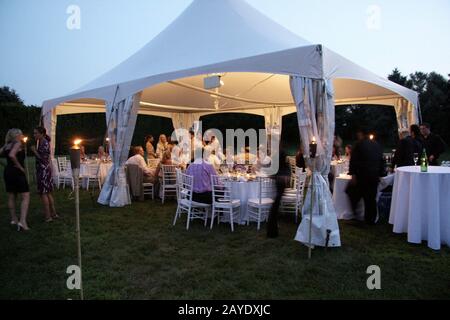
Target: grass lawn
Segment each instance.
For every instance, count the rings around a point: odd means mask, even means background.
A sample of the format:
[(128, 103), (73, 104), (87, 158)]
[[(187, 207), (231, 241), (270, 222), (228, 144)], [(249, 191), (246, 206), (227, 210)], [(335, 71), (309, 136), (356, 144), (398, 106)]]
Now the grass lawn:
[[(429, 249), (425, 243), (418, 245), (407, 244), (405, 235), (393, 235), (391, 226), (385, 223), (370, 228), (348, 222), (340, 222), (342, 247), (326, 251), (319, 248), (313, 251), (313, 260), (307, 261), (307, 249), (293, 239), (297, 229), (291, 217), (283, 217), (280, 222), (280, 238), (267, 240), (264, 231), (257, 232), (255, 224), (249, 227), (240, 226), (233, 234), (224, 223), (211, 231), (196, 220), (189, 231), (185, 230), (185, 217), (175, 227), (171, 225), (175, 209), (175, 202), (164, 204), (150, 200), (120, 209), (112, 209), (95, 204), (84, 190), (81, 194), (81, 224), (85, 299), (334, 299), (439, 298), (448, 299), (450, 295), (450, 248), (444, 247), (439, 253)], [(3, 182), (0, 180), (0, 213), (0, 299), (78, 299), (79, 293), (66, 289), (66, 267), (77, 263), (74, 202), (70, 197), (70, 190), (56, 192), (57, 210), (64, 218), (50, 224), (45, 224), (37, 195), (32, 196), (29, 218), (31, 231), (18, 233), (10, 227)], [(366, 286), (366, 268), (371, 265), (380, 265), (382, 290), (369, 291)]]

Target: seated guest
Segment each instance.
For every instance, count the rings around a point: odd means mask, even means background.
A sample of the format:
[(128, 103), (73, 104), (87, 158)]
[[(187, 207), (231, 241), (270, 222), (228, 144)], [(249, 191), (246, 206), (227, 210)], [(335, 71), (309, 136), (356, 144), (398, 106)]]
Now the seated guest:
[(85, 147), (82, 145), (80, 145), (80, 157), (82, 161), (87, 160), (88, 158), (88, 157), (85, 152)]
[(340, 154), (337, 148), (335, 147), (337, 146), (333, 146), (332, 149), (332, 160), (340, 160)]
[(103, 160), (107, 159), (108, 157), (107, 153), (105, 151), (103, 146), (99, 146), (98, 148), (98, 152), (97, 157), (98, 159)]
[[(211, 204), (212, 202), (212, 196), (211, 175), (217, 175), (216, 171), (212, 165), (206, 161), (201, 156), (196, 158), (194, 162), (190, 164), (186, 172), (187, 175), (193, 176), (193, 201), (200, 203)], [(195, 155), (202, 155), (202, 150), (196, 150)]]
[(210, 145), (207, 145), (204, 149), (204, 157), (206, 161), (212, 165), (217, 170), (220, 168), (221, 162), (219, 158), (215, 155), (215, 151), (213, 149)]
[(154, 141), (154, 139), (152, 135), (148, 135), (145, 139), (144, 141), (146, 150), (147, 158), (148, 159), (157, 159), (158, 157), (157, 153), (156, 153), (153, 145)]
[(149, 169), (145, 161), (144, 156), (144, 151), (142, 147), (140, 146), (136, 146), (138, 147), (134, 147), (133, 151), (134, 155), (127, 160), (125, 164), (126, 165), (136, 165), (140, 167), (143, 171), (144, 175), (144, 182), (149, 182), (154, 183), (155, 181), (155, 177), (152, 170)]
[(157, 145), (156, 153), (158, 156), (158, 158), (162, 158), (164, 152), (167, 151), (168, 147), (168, 143), (166, 135), (162, 134), (161, 134), (159, 138), (159, 141)]
[(264, 173), (264, 169), (266, 168), (270, 168), (272, 160), (271, 157), (268, 156), (264, 147), (260, 147), (258, 151), (258, 153), (256, 163), (253, 169), (254, 169), (255, 172), (260, 172)]
[(248, 147), (241, 149), (241, 153), (236, 156), (235, 158), (235, 162), (238, 164), (254, 164), (256, 161), (256, 157), (255, 155), (250, 153), (250, 148)]
[(164, 152), (161, 160), (158, 166), (154, 175), (157, 177), (162, 176), (161, 166), (164, 165), (175, 165), (175, 164), (172, 159), (172, 151), (171, 153), (168, 149), (166, 152)]
[(227, 147), (226, 150), (225, 158), (225, 162), (228, 166), (232, 167), (234, 165), (235, 159), (234, 153), (231, 147)]
[(342, 154), (342, 146), (343, 142), (341, 138), (339, 136), (335, 135), (334, 137), (333, 148), (333, 156), (338, 160), (339, 160)]
[(349, 161), (350, 161), (352, 150), (352, 145), (346, 145), (345, 148), (345, 159)]
[(223, 154), (221, 146), (219, 140), (215, 137), (217, 136), (212, 135), (211, 138), (211, 147), (215, 155), (222, 161), (225, 159), (225, 155)]

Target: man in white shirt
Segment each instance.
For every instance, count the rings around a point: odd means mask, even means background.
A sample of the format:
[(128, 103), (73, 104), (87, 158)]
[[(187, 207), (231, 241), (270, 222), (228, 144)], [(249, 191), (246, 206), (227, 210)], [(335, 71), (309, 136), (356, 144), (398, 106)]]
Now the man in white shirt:
[(221, 162), (219, 158), (214, 154), (214, 149), (210, 146), (212, 145), (209, 145), (204, 148), (204, 159), (210, 164), (217, 170), (220, 168)]
[(222, 151), (219, 140), (214, 136), (211, 136), (211, 141), (210, 146), (212, 150), (212, 151), (222, 162), (225, 158), (225, 156)]
[(138, 146), (133, 149), (134, 156), (130, 157), (126, 162), (125, 165), (129, 165), (130, 164), (139, 166), (143, 171), (144, 173), (144, 181), (150, 180), (152, 179), (146, 179), (147, 177), (149, 178), (153, 178), (153, 172), (147, 165), (144, 158), (144, 151), (142, 147)]

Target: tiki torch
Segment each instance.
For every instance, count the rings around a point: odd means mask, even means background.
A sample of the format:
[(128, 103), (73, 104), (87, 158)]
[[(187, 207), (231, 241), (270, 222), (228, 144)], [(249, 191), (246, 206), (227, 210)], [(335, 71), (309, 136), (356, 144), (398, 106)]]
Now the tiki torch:
[(78, 263), (80, 270), (80, 295), (82, 301), (84, 299), (83, 295), (82, 272), (81, 250), (80, 229), (79, 199), (79, 187), (80, 165), (81, 153), (80, 144), (83, 140), (77, 139), (74, 143), (70, 150), (70, 159), (71, 163), (72, 175), (74, 183), (75, 198), (76, 220), (76, 226), (78, 259)]
[(28, 183), (30, 183), (29, 174), (29, 172), (27, 160), (27, 145), (28, 137), (24, 136), (26, 137), (23, 137), (24, 148), (25, 156), (25, 166), (27, 178)]
[(312, 166), (311, 187), (311, 202), (310, 215), (309, 232), (309, 236), (308, 255), (308, 259), (311, 259), (312, 251), (312, 221), (313, 217), (314, 201), (314, 179), (315, 165), (315, 161), (317, 150), (317, 145), (315, 137), (313, 137), (311, 142), (309, 146), (310, 154), (310, 158), (312, 162)]

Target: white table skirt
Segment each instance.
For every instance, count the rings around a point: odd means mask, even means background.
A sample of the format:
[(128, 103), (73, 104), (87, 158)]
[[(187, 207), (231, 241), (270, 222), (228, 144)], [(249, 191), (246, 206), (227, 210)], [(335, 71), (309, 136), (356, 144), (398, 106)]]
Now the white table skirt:
[[(100, 180), (102, 184), (104, 183), (109, 171), (112, 167), (112, 162), (100, 162), (99, 173)], [(80, 175), (81, 177), (88, 174), (89, 173), (88, 168), (88, 163), (81, 163), (80, 166)], [(87, 183), (87, 178), (83, 178), (82, 185), (83, 183), (83, 187), (85, 187)]]
[[(335, 178), (333, 192), (333, 201), (338, 219), (349, 220), (355, 218), (359, 220), (364, 220), (364, 201), (361, 199), (356, 209), (356, 218), (353, 214), (350, 199), (345, 191), (347, 186), (351, 179), (350, 175), (341, 174), (341, 175)], [(394, 175), (389, 175), (381, 178), (378, 187), (378, 191), (376, 200), (378, 201), (381, 195), (381, 191), (390, 185), (393, 185)]]
[(259, 183), (254, 181), (252, 182), (247, 182), (227, 181), (226, 184), (230, 185), (231, 191), (231, 196), (233, 200), (238, 199), (240, 200), (241, 207), (240, 208), (240, 215), (239, 224), (245, 224), (248, 216), (247, 207), (248, 199), (255, 198), (259, 198)]
[(430, 166), (427, 173), (420, 173), (420, 166), (403, 167), (396, 170), (392, 201), (389, 221), (393, 226), (394, 233), (408, 233), (408, 242), (415, 243), (420, 243), (424, 240), (428, 240), (428, 246), (433, 249), (439, 250), (442, 244), (450, 245), (450, 168)]
[(333, 196), (333, 201), (335, 208), (336, 214), (338, 219), (349, 220), (355, 218), (359, 220), (364, 220), (364, 204), (363, 200), (359, 201), (356, 211), (356, 217), (354, 216), (350, 200), (345, 190), (346, 190), (347, 186), (351, 179), (351, 176), (346, 175), (342, 175), (336, 177), (334, 181)]

